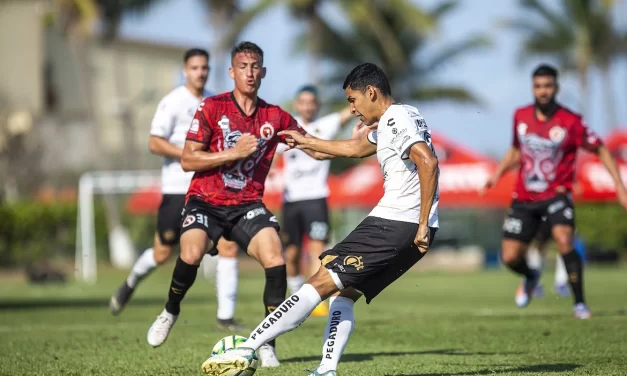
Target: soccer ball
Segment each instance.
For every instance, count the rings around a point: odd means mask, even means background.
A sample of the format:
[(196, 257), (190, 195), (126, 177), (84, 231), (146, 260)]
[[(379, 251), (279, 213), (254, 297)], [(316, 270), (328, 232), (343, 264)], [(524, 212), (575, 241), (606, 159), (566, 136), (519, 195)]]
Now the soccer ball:
[[(221, 340), (216, 343), (212, 350), (211, 356), (219, 355), (231, 349), (235, 349), (244, 343), (247, 339), (246, 337), (235, 335), (231, 335), (221, 339)], [(256, 371), (258, 365), (258, 361), (256, 358), (249, 366), (247, 370), (242, 373), (238, 373), (238, 376), (252, 376)]]

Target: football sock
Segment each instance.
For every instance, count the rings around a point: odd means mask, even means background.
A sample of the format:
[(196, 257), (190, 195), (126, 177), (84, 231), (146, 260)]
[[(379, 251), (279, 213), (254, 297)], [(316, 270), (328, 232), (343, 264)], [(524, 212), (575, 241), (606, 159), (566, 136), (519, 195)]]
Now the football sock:
[(250, 348), (255, 350), (279, 336), (292, 330), (299, 326), (311, 313), (321, 301), (321, 297), (313, 286), (309, 284), (305, 284), (299, 291), (289, 297), (279, 305), (273, 312), (269, 314), (253, 332), (249, 336), (246, 342), (240, 346)]
[(153, 248), (149, 248), (144, 251), (136, 261), (133, 266), (131, 271), (127, 278), (126, 282), (128, 286), (133, 290), (137, 285), (142, 280), (154, 270), (158, 266), (154, 258), (154, 253)]
[(568, 274), (568, 278), (574, 297), (575, 304), (580, 303), (584, 303), (583, 292), (583, 265), (582, 260), (580, 256), (575, 250), (571, 250), (568, 254), (564, 255), (563, 256), (565, 267)]
[[(266, 282), (263, 297), (266, 317), (277, 308), (285, 299), (287, 288), (287, 274), (285, 265), (278, 266), (265, 269)], [(276, 345), (275, 340), (273, 339), (267, 343), (275, 348)]]
[(555, 285), (560, 285), (558, 286), (566, 285), (568, 281), (568, 273), (565, 266), (563, 256), (562, 256), (558, 254), (556, 257), (555, 272)]
[(535, 277), (535, 273), (529, 267), (525, 258), (524, 257), (514, 262), (506, 265), (513, 271), (528, 278), (533, 278)]
[(178, 256), (173, 273), (167, 301), (165, 307), (166, 311), (171, 314), (176, 315), (180, 314), (180, 304), (186, 293), (193, 284), (196, 277), (199, 265), (191, 265), (186, 263)]
[(218, 307), (217, 312), (217, 319), (222, 320), (228, 320), (234, 318), (237, 297), (238, 285), (238, 262), (237, 258), (229, 258), (218, 256), (216, 268), (216, 283), (217, 303)]
[(305, 280), (303, 276), (301, 275), (296, 275), (298, 276), (289, 277), (288, 275), (287, 279), (287, 283), (290, 294), (292, 294), (299, 290), (304, 284)]
[(325, 335), (322, 353), (322, 360), (317, 372), (324, 373), (328, 371), (335, 370), (347, 344), (354, 327), (354, 300), (343, 297), (336, 297), (330, 305), (329, 317), (325, 331)]

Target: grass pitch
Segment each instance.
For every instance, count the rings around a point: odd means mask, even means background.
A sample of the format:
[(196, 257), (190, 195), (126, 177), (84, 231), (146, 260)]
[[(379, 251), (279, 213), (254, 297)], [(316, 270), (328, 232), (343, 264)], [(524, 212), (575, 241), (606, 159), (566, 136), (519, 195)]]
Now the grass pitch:
[[(627, 271), (619, 269), (589, 269), (585, 276), (587, 297), (594, 316), (590, 321), (575, 321), (571, 316), (572, 303), (570, 299), (558, 298), (550, 291), (552, 272), (545, 275), (546, 296), (522, 310), (515, 307), (513, 294), (519, 279), (504, 270), (468, 274), (424, 273), (410, 272), (368, 305), (360, 301), (356, 306), (356, 327), (338, 370), (340, 375), (436, 376), (497, 375), (627, 375)], [(32, 287), (22, 282), (0, 279), (0, 375), (200, 375), (200, 365), (209, 356), (212, 346), (226, 334), (215, 331), (215, 303), (214, 284), (199, 277), (183, 304), (182, 313), (167, 342), (161, 348), (153, 349), (145, 341), (147, 330), (164, 305), (173, 264), (168, 264), (145, 281), (120, 317), (112, 317), (107, 310), (108, 297), (124, 278), (124, 273), (104, 271), (95, 287), (76, 283), (60, 286)], [(278, 353), (283, 365), (277, 369), (258, 369), (256, 376), (308, 375), (302, 369), (315, 367), (319, 363), (325, 318), (311, 317), (302, 326), (278, 339)], [(240, 272), (240, 292), (236, 316), (252, 328), (263, 318), (262, 291), (264, 283), (260, 268)]]

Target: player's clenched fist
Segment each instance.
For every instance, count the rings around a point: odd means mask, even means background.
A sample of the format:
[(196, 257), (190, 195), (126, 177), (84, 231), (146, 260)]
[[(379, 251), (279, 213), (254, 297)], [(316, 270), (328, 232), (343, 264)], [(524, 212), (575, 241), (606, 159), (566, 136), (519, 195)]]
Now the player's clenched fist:
[(238, 140), (235, 146), (235, 149), (238, 153), (239, 159), (245, 158), (253, 154), (257, 150), (258, 146), (258, 141), (256, 137), (249, 133), (244, 133)]

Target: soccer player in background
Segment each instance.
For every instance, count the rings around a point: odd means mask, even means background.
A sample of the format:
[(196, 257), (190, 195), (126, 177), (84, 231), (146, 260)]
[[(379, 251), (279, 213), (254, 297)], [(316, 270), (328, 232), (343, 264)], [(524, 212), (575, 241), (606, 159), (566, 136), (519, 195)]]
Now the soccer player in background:
[(502, 242), (502, 261), (514, 272), (524, 277), (521, 287), (517, 291), (515, 300), (517, 305), (522, 308), (527, 306), (539, 281), (539, 272), (529, 267), (524, 256), (544, 217), (551, 229), (551, 234), (562, 257), (569, 277), (569, 282), (574, 300), (573, 310), (575, 318), (586, 319), (592, 315), (584, 300), (583, 277), (583, 260), (574, 249), (574, 231), (575, 225), (574, 208), (571, 194), (575, 175), (576, 154), (580, 148), (597, 154), (615, 182), (618, 202), (627, 210), (627, 191), (620, 177), (616, 161), (597, 135), (587, 127), (581, 116), (560, 105), (556, 100), (558, 89), (558, 71), (549, 65), (540, 65), (532, 74), (533, 91), (535, 103), (515, 110), (513, 126), (513, 143), (496, 172), (486, 184), (486, 189), (496, 184), (505, 172), (518, 166), (518, 179), (513, 196), (513, 200), (504, 224), (504, 238)]
[[(162, 199), (157, 218), (157, 230), (155, 234), (153, 247), (145, 250), (136, 261), (129, 275), (111, 298), (109, 307), (112, 314), (119, 315), (128, 302), (140, 282), (154, 270), (168, 260), (174, 247), (179, 241), (183, 207), (185, 198), (193, 173), (183, 171), (180, 160), (186, 136), (193, 117), (202, 99), (211, 95), (205, 89), (209, 71), (209, 52), (195, 48), (187, 51), (184, 56), (184, 69), (185, 83), (171, 91), (160, 101), (151, 126), (149, 144), (150, 151), (163, 157), (161, 183)], [(216, 270), (216, 287), (218, 308), (217, 323), (219, 330), (239, 331), (247, 329), (238, 324), (234, 319), (238, 283), (237, 244), (221, 239), (217, 247), (219, 255)]]
[[(277, 153), (282, 152), (284, 164), (284, 182), (282, 227), (285, 250), (288, 286), (290, 293), (294, 293), (300, 289), (305, 281), (303, 274), (308, 278), (318, 270), (318, 258), (327, 244), (330, 230), (327, 198), (329, 194), (328, 179), (330, 160), (317, 160), (298, 149), (288, 150), (284, 144), (277, 147)], [(334, 139), (341, 130), (352, 118), (348, 106), (340, 111), (319, 118), (320, 103), (317, 88), (308, 84), (298, 90), (293, 106), (298, 115), (296, 119), (304, 130), (315, 137), (327, 140)], [(300, 271), (300, 264), (303, 238), (306, 234), (308, 238), (308, 254), (310, 261), (310, 270)], [(327, 316), (329, 306), (323, 302), (311, 314), (315, 316)]]
[[(154, 347), (162, 345), (179, 316), (181, 302), (195, 280), (198, 267), (204, 254), (215, 245), (222, 236), (235, 242), (251, 256), (255, 258), (265, 270), (266, 283), (263, 298), (266, 315), (275, 310), (285, 298), (287, 288), (286, 270), (279, 233), (280, 228), (276, 218), (262, 203), (265, 181), (278, 143), (286, 140), (277, 133), (290, 129), (305, 133), (294, 118), (277, 106), (269, 104), (258, 97), (258, 91), (266, 72), (263, 62), (263, 51), (255, 43), (243, 42), (232, 48), (229, 75), (234, 81), (234, 91), (204, 99), (199, 105), (189, 128), (183, 151), (181, 163), (184, 171), (195, 171), (187, 194), (181, 227), (180, 256), (176, 261), (165, 307), (148, 331), (147, 342)], [(259, 352), (262, 366), (271, 367), (280, 365), (275, 354), (275, 341), (265, 341)]]
[(306, 151), (317, 158), (346, 157), (360, 158), (376, 154), (384, 177), (384, 194), (379, 203), (363, 221), (342, 241), (320, 256), (321, 264), (316, 274), (299, 290), (279, 305), (277, 310), (265, 318), (240, 347), (209, 358), (201, 367), (204, 373), (211, 376), (231, 374), (246, 369), (254, 361), (255, 351), (266, 342), (298, 327), (310, 314), (321, 301), (339, 292), (339, 296), (331, 303), (329, 319), (325, 331), (322, 362), (309, 376), (335, 376), (338, 363), (354, 326), (354, 303), (364, 294), (368, 303), (421, 259), (428, 250), (438, 226), (438, 185), (439, 167), (426, 122), (415, 107), (394, 103), (388, 79), (383, 71), (374, 64), (366, 63), (355, 67), (346, 78), (343, 87), (352, 112), (367, 125), (378, 123), (377, 128), (363, 137), (349, 140), (328, 141), (286, 130), (288, 145)]

